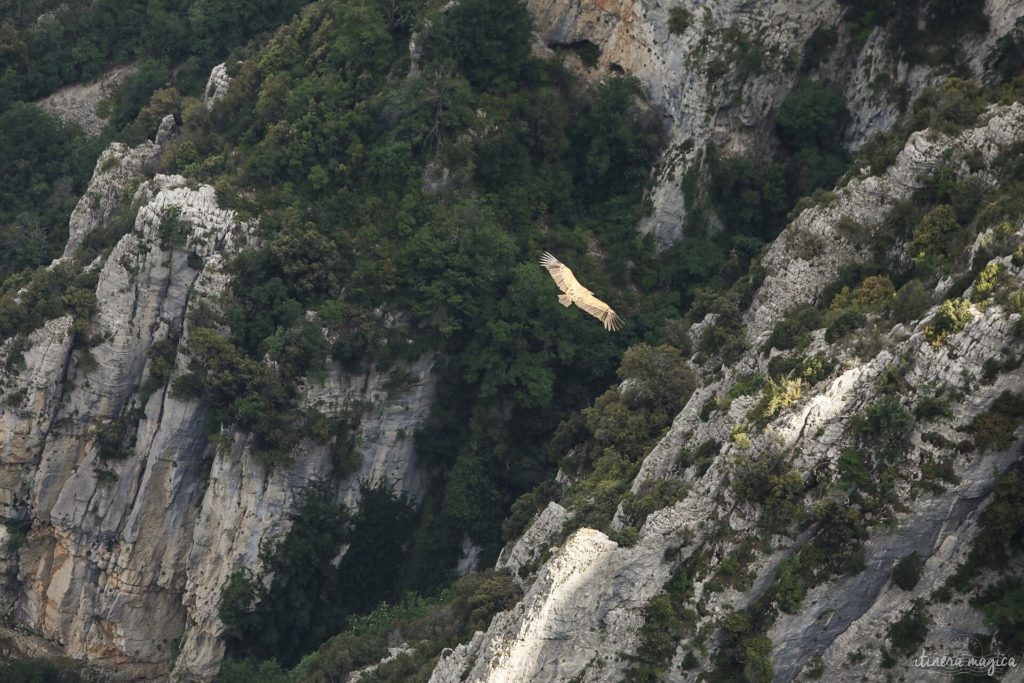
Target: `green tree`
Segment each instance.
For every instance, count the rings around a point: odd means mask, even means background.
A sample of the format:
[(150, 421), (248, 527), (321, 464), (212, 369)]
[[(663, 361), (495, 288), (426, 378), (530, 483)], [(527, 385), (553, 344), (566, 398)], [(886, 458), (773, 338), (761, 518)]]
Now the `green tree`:
[(428, 55), (433, 61), (451, 60), (476, 89), (509, 88), (519, 79), (529, 59), (532, 25), (531, 17), (523, 0), (465, 0), (450, 10), (441, 25), (433, 31), (429, 39)]

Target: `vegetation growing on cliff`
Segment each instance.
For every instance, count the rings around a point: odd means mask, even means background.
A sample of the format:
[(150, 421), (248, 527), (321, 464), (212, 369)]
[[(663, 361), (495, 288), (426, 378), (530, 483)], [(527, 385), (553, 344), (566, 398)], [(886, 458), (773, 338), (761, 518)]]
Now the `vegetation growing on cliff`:
[[(439, 655), (516, 601), (520, 590), (508, 576), (474, 574), (428, 600), (451, 582), (466, 540), (482, 548), (484, 564), (547, 502), (558, 497), (572, 509), (572, 526), (597, 526), (629, 546), (648, 515), (685, 497), (689, 484), (674, 476), (628, 491), (642, 461), (698, 384), (689, 356), (715, 370), (746, 351), (742, 317), (763, 276), (757, 257), (812, 191), (820, 202), (845, 166), (842, 97), (816, 81), (802, 79), (778, 110), (774, 159), (766, 163), (707, 150), (708, 202), (696, 202), (684, 241), (659, 255), (635, 230), (662, 135), (635, 82), (619, 77), (585, 88), (555, 62), (530, 54), (530, 18), (521, 2), (465, 0), (442, 13), (440, 3), (327, 1), (312, 3), (283, 29), (233, 52), (231, 94), (210, 112), (194, 97), (208, 62), (289, 17), (301, 3), (270, 0), (242, 7), (215, 1), (156, 2), (105, 52), (93, 41), (107, 11), (120, 23), (130, 10), (101, 3), (61, 5), (54, 12), (81, 10), (82, 34), (61, 67), (40, 51), (39, 28), (13, 18), (0, 31), (18, 60), (0, 84), (7, 98), (42, 92), (115, 61), (144, 57), (138, 75), (110, 103), (111, 121), (127, 140), (140, 140), (169, 109), (184, 125), (158, 167), (216, 185), (221, 203), (261, 219), (261, 244), (231, 264), (233, 280), (220, 312), (204, 311), (191, 321), (190, 364), (174, 392), (208, 401), (210, 431), (240, 426), (263, 463), (282, 467), (301, 438), (338, 442), (337, 478), (352, 474), (349, 423), (300, 407), (300, 386), (323, 377), (328, 366), (394, 368), (425, 353), (437, 354), (441, 382), (430, 420), (416, 437), (418, 454), (435, 474), (419, 515), (390, 491), (364, 488), (357, 512), (338, 505), (327, 487), (310, 489), (296, 508), (290, 531), (261, 550), (262, 572), (238, 572), (224, 585), (220, 607), (232, 657), (221, 680), (326, 680), (380, 660), (397, 629), (411, 648), (364, 680), (423, 679)], [(855, 419), (854, 442), (839, 454), (832, 488), (806, 495), (820, 480), (793, 470), (790, 454), (750, 449), (752, 435), (834, 371), (836, 359), (806, 350), (819, 329), (826, 343), (871, 350), (869, 334), (921, 318), (938, 283), (955, 274), (957, 283), (925, 333), (937, 347), (964, 330), (975, 307), (1024, 305), (988, 260), (1004, 254), (1005, 231), (991, 230), (969, 264), (973, 239), (1020, 210), (1012, 191), (995, 195), (960, 169), (985, 163), (975, 155), (943, 165), (877, 229), (840, 219), (839, 231), (857, 247), (876, 251), (872, 264), (844, 270), (818, 304), (792, 309), (761, 349), (769, 364), (707, 400), (702, 420), (747, 395), (754, 403), (731, 437), (745, 452), (733, 472), (732, 494), (759, 511), (763, 531), (785, 535), (807, 521), (815, 533), (780, 569), (763, 602), (721, 618), (710, 680), (771, 680), (771, 643), (764, 634), (778, 610), (796, 613), (810, 588), (840, 573), (861, 571), (866, 528), (890, 517), (900, 461), (915, 425), (942, 413), (939, 396), (912, 404), (896, 370), (879, 378), (878, 397)], [(19, 235), (0, 303), (0, 337), (26, 333), (58, 314), (74, 315), (77, 344), (85, 345), (96, 283), (72, 265), (28, 272), (46, 261), (60, 235), (27, 232)], [(682, 639), (693, 637), (699, 613), (688, 606), (695, 580), (707, 578), (706, 593), (750, 586), (745, 566), (765, 549), (752, 540), (723, 553), (712, 577), (699, 576), (702, 548), (650, 602), (631, 672), (641, 680), (661, 677)], [(20, 172), (11, 201), (43, 197), (48, 217), (70, 209), (58, 189), (80, 182), (89, 148), (74, 132), (14, 104), (11, 141), (46, 159), (37, 176)], [(913, 61), (945, 48), (920, 35), (920, 25), (947, 36), (956, 22), (980, 31), (973, 0), (948, 13), (934, 3), (912, 3), (915, 23), (891, 3), (848, 1), (848, 17), (856, 36), (885, 21), (906, 30)], [(556, 305), (550, 283), (534, 262), (540, 248), (554, 249), (628, 315), (630, 326), (618, 337)], [(987, 98), (970, 83), (956, 80), (921, 95), (908, 120), (950, 134), (975, 119)], [(1002, 448), (1023, 414), (1018, 396), (1008, 393), (966, 429), (982, 451)], [(1014, 627), (1021, 586), (1009, 580), (977, 599), (993, 625)], [(674, 474), (702, 476), (722, 449), (717, 439), (681, 448)], [(124, 457), (131, 430), (113, 420), (92, 432), (93, 447), (105, 458)], [(915, 648), (927, 630), (927, 613), (915, 607), (889, 634), (896, 648)], [(732, 32), (740, 74), (762, 69), (757, 40)], [(861, 155), (875, 171), (886, 167), (903, 137), (869, 142)], [(154, 382), (170, 379), (174, 347), (152, 349)], [(991, 165), (1001, 179), (1024, 180), (1019, 164), (1006, 157)], [(794, 231), (791, 247), (812, 255), (828, 246)], [(894, 571), (896, 585), (913, 587), (917, 568), (910, 561)], [(74, 154), (55, 159), (36, 136), (57, 138)], [(690, 317), (718, 314), (695, 340), (687, 336)], [(179, 246), (181, 226), (168, 219), (161, 232), (165, 247)], [(689, 31), (695, 18), (676, 10), (669, 16), (672, 33)], [(682, 190), (699, 200), (694, 175), (687, 176)], [(571, 482), (564, 487), (552, 478), (558, 466)], [(409, 55), (413, 29), (422, 53)]]
[[(262, 573), (259, 577), (246, 570), (235, 573), (222, 588), (220, 615), (227, 630), (229, 652), (235, 656), (262, 659), (274, 659), (290, 667), (332, 635), (343, 631), (352, 615), (366, 613), (382, 602), (395, 603), (400, 597), (396, 587), (414, 512), (408, 500), (385, 487), (361, 487), (359, 509), (353, 514), (335, 502), (329, 488), (322, 483), (308, 487), (295, 509), (290, 530), (278, 543), (261, 548)], [(338, 554), (343, 543), (347, 549), (338, 562)]]

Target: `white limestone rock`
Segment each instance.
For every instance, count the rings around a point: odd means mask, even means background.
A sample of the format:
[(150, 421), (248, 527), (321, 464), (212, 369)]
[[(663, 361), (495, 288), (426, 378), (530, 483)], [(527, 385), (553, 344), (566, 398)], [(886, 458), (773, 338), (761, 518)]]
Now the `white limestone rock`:
[[(950, 401), (950, 415), (915, 426), (902, 468), (918, 468), (922, 450), (933, 448), (921, 436), (930, 430), (960, 441), (957, 430), (985, 411), (1003, 390), (1020, 390), (1024, 377), (1020, 368), (1002, 372), (990, 384), (964, 381), (1005, 348), (1024, 353), (1024, 343), (1014, 332), (1022, 317), (997, 305), (974, 309), (971, 322), (937, 348), (926, 341), (924, 329), (937, 307), (925, 312), (915, 324), (895, 326), (872, 358), (859, 358), (841, 344), (828, 346), (816, 332), (809, 352), (822, 349), (843, 363), (837, 376), (805, 389), (799, 401), (780, 412), (761, 433), (751, 430), (749, 451), (729, 435), (756, 400), (756, 396), (736, 398), (728, 409), (701, 416), (702, 406), (711, 397), (724, 394), (742, 374), (766, 371), (767, 359), (759, 344), (790, 306), (814, 302), (842, 266), (865, 257), (834, 228), (844, 214), (869, 227), (883, 218), (891, 203), (909, 195), (931, 169), (945, 157), (956, 159), (977, 147), (988, 161), (1024, 137), (1024, 108), (1017, 104), (990, 110), (975, 127), (953, 138), (917, 133), (883, 177), (853, 179), (828, 205), (807, 209), (770, 248), (764, 262), (768, 273), (743, 320), (752, 349), (730, 367), (705, 366), (701, 385), (642, 464), (631, 490), (664, 478), (680, 478), (689, 485), (682, 500), (648, 516), (633, 547), (618, 547), (599, 532), (581, 528), (560, 549), (549, 527), (565, 513), (550, 505), (518, 540), (503, 551), (498, 565), (518, 573), (532, 558), (553, 552), (539, 570), (524, 577), (528, 590), (520, 604), (496, 616), (487, 630), (440, 659), (432, 681), (621, 681), (637, 645), (647, 603), (719, 523), (735, 534), (707, 560), (710, 566), (694, 583), (695, 600), (703, 602), (697, 626), (714, 630), (715, 620), (756, 600), (772, 583), (782, 558), (793, 553), (810, 535), (776, 539), (774, 549), (747, 568), (756, 575), (749, 590), (706, 591), (714, 566), (758, 523), (759, 508), (737, 502), (728, 484), (735, 464), (752, 454), (776, 448), (792, 456), (792, 465), (805, 479), (833, 476), (840, 453), (855, 442), (852, 420), (878, 398), (878, 377), (899, 367), (908, 387), (907, 404), (946, 384), (965, 393)], [(980, 453), (954, 461), (959, 482), (938, 495), (921, 493), (912, 500), (909, 482), (899, 484), (898, 494), (909, 506), (890, 530), (876, 530), (866, 547), (866, 571), (825, 583), (809, 593), (799, 615), (781, 615), (770, 631), (777, 680), (789, 680), (821, 657), (829, 680), (860, 680), (878, 669), (874, 653), (856, 668), (843, 663), (867, 642), (878, 651), (878, 638), (918, 595), (926, 595), (946, 579), (970, 547), (977, 512), (1001, 471), (1020, 458), (1020, 430), (1014, 446), (1004, 453)], [(912, 549), (928, 559), (920, 587), (910, 594), (888, 587), (892, 566)], [(939, 648), (958, 624), (977, 624), (979, 616), (966, 605), (935, 608), (937, 628), (928, 643)], [(676, 460), (682, 446), (695, 447), (711, 439), (719, 443), (719, 453), (704, 473), (677, 469)], [(1003, 257), (1006, 275), (1024, 288), (1024, 271)], [(898, 663), (892, 674), (917, 679), (909, 659)], [(673, 660), (677, 666), (691, 645), (684, 642)], [(612, 528), (622, 528), (621, 509)], [(669, 679), (683, 676), (674, 668)]]
[(221, 63), (212, 69), (204, 90), (203, 100), (208, 109), (212, 108), (216, 101), (223, 98), (227, 94), (230, 83), (230, 78), (227, 72), (225, 63)]
[(541, 554), (561, 532), (569, 515), (563, 506), (551, 501), (531, 524), (524, 534), (512, 544), (502, 550), (496, 564), (498, 570), (506, 569), (519, 580), (520, 572), (539, 559)]
[(127, 209), (138, 185), (142, 180), (142, 173), (145, 165), (156, 158), (160, 150), (156, 143), (148, 143), (132, 148), (120, 143), (113, 143), (99, 157), (86, 192), (76, 205), (69, 220), (69, 237), (62, 258), (71, 258), (91, 232), (109, 223), (116, 211)]
[[(295, 451), (291, 464), (270, 470), (249, 452), (247, 435), (228, 431), (212, 442), (206, 433), (206, 403), (172, 395), (168, 386), (189, 368), (187, 312), (202, 303), (215, 307), (231, 279), (224, 267), (240, 252), (257, 244), (256, 224), (218, 206), (214, 188), (161, 174), (143, 182), (147, 164), (160, 150), (152, 141), (132, 149), (116, 143), (101, 156), (87, 193), (72, 216), (69, 243), (61, 263), (69, 263), (88, 235), (107, 226), (119, 211), (135, 210), (134, 224), (107, 255), (89, 266), (99, 273), (90, 333), (95, 342), (89, 350), (73, 348), (70, 317), (49, 321), (19, 345), (9, 339), (0, 346), (0, 515), (7, 519), (30, 519), (33, 527), (20, 551), (0, 553), (0, 569), (16, 570), (21, 586), (0, 593), (21, 625), (57, 643), (66, 654), (146, 680), (168, 675), (190, 680), (211, 680), (225, 652), (218, 613), (220, 588), (231, 573), (244, 566), (259, 571), (259, 543), (286, 533), (296, 496), (310, 482), (331, 476), (330, 445), (303, 441)], [(354, 436), (361, 459), (360, 469), (338, 483), (338, 501), (358, 505), (359, 482), (388, 483), (417, 501), (426, 489), (426, 474), (416, 465), (412, 437), (427, 415), (435, 392), (432, 356), (404, 365), (401, 387), (376, 368), (353, 374), (331, 364), (324, 380), (301, 388), (303, 403), (336, 418), (359, 404)], [(93, 430), (113, 419), (123, 420), (131, 432), (131, 456), (106, 462), (96, 454)], [(152, 345), (168, 339), (176, 344), (171, 381), (144, 397), (138, 393), (150, 375)], [(181, 235), (168, 237), (166, 221), (173, 219)]]

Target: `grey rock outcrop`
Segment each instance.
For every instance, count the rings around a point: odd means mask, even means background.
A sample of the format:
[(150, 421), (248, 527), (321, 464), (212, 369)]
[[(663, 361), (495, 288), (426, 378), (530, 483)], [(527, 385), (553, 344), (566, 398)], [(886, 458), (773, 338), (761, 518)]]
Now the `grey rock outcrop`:
[[(330, 479), (333, 466), (328, 446), (307, 441), (298, 447), (290, 466), (269, 469), (247, 454), (247, 434), (232, 431), (215, 454), (187, 558), (188, 573), (183, 599), (189, 614), (174, 674), (187, 678), (209, 679), (216, 675), (224, 655), (223, 626), (219, 618), (220, 588), (232, 573), (244, 567), (257, 572), (261, 565), (259, 550), (262, 540), (278, 538), (288, 530), (288, 515), (297, 494), (312, 482)], [(360, 482), (389, 482), (397, 491), (418, 500), (426, 489), (425, 473), (416, 465), (411, 435), (426, 417), (433, 397), (432, 359), (427, 357), (407, 368), (411, 378), (407, 389), (389, 397), (386, 387), (388, 375), (372, 369), (357, 377), (332, 367), (324, 384), (306, 388), (306, 401), (329, 416), (342, 416), (355, 402), (373, 404), (358, 422), (355, 439), (361, 462), (360, 469), (339, 484), (338, 497), (349, 506), (357, 505)]]
[[(68, 656), (86, 659), (131, 680), (152, 680), (172, 674), (178, 679), (209, 680), (217, 674), (224, 651), (219, 615), (220, 588), (230, 574), (245, 566), (258, 572), (260, 543), (286, 534), (295, 497), (312, 481), (332, 477), (331, 445), (302, 441), (287, 464), (271, 467), (250, 454), (247, 434), (227, 429), (209, 436), (204, 401), (176, 396), (169, 387), (188, 368), (189, 312), (201, 305), (215, 308), (231, 279), (224, 266), (237, 254), (257, 244), (256, 224), (218, 206), (214, 188), (161, 174), (147, 180), (147, 165), (161, 150), (152, 142), (133, 148), (114, 143), (100, 158), (87, 193), (74, 211), (66, 254), (52, 267), (72, 267), (83, 243), (119, 216), (134, 217), (107, 256), (97, 259), (96, 311), (89, 321), (89, 348), (77, 342), (70, 315), (50, 321), (23, 339), (3, 341), (0, 410), (0, 516), (32, 524), (26, 536), (0, 554), (0, 567), (19, 579), (0, 594), (17, 622), (57, 644)], [(353, 437), (361, 461), (358, 470), (338, 483), (338, 500), (358, 505), (359, 481), (386, 482), (415, 499), (422, 495), (426, 474), (415, 465), (412, 435), (426, 417), (434, 394), (433, 359), (428, 356), (404, 367), (401, 386), (395, 386), (388, 373), (372, 368), (355, 375), (331, 364), (324, 381), (302, 387), (303, 400), (331, 419), (354, 416)], [(124, 429), (125, 457), (114, 459), (100, 456), (97, 433), (112, 424)], [(171, 378), (152, 383), (152, 349), (160, 342), (174, 350)]]
[[(838, 37), (835, 47), (846, 51), (850, 39), (842, 22), (842, 7), (833, 0), (773, 0), (753, 3), (742, 0), (652, 0), (576, 3), (559, 0), (529, 0), (528, 6), (536, 18), (537, 36), (542, 46), (556, 49), (588, 43), (600, 49), (596, 65), (583, 74), (596, 79), (623, 72), (638, 79), (650, 104), (663, 113), (670, 141), (655, 173), (650, 199), (654, 210), (638, 227), (663, 247), (677, 241), (685, 231), (688, 210), (681, 181), (690, 167), (702, 168), (703, 151), (710, 141), (730, 153), (766, 154), (777, 109), (801, 76), (795, 64), (816, 29), (834, 29)], [(912, 65), (896, 59), (886, 47), (889, 36), (878, 28), (855, 54), (825, 61), (812, 75), (842, 91), (851, 115), (845, 143), (854, 150), (875, 132), (891, 129), (901, 110), (900, 89), (914, 93), (949, 76), (943, 69), (923, 64)], [(999, 39), (1011, 31), (1024, 6), (1013, 0), (990, 0), (985, 9), (991, 19), (988, 33), (961, 41), (972, 78), (982, 80), (985, 59)], [(735, 66), (742, 45), (757, 53), (757, 65), (751, 68)], [(679, 33), (669, 29), (672, 10), (686, 10), (689, 24)]]
[[(495, 617), (487, 631), (441, 657), (432, 681), (620, 681), (638, 645), (647, 603), (663, 587), (679, 564), (695, 556), (715, 529), (740, 538), (755, 530), (759, 514), (755, 508), (737, 501), (729, 485), (737, 464), (752, 454), (776, 449), (791, 455), (792, 465), (804, 479), (835, 476), (839, 455), (854, 441), (854, 417), (877, 399), (879, 378), (898, 372), (910, 390), (910, 400), (926, 396), (938, 386), (957, 387), (947, 415), (915, 427), (901, 470), (912, 471), (932, 450), (924, 431), (954, 436), (990, 406), (998, 394), (1024, 386), (1024, 370), (1010, 369), (987, 383), (964, 380), (1005, 349), (1021, 351), (1022, 341), (1014, 332), (1022, 315), (995, 305), (971, 309), (971, 321), (940, 348), (925, 341), (925, 328), (937, 308), (925, 312), (916, 323), (895, 326), (867, 358), (843, 344), (825, 345), (819, 332), (810, 348), (838, 356), (842, 369), (837, 376), (809, 388), (746, 444), (730, 437), (756, 399), (737, 397), (729, 408), (702, 415), (707, 398), (724, 394), (740, 375), (765, 371), (768, 358), (759, 350), (766, 336), (790, 307), (815, 301), (843, 266), (868, 258), (868, 253), (835, 227), (841, 216), (850, 217), (869, 233), (884, 220), (888, 207), (908, 196), (939, 163), (979, 153), (986, 164), (1024, 138), (1024, 106), (991, 108), (974, 127), (952, 138), (925, 132), (913, 135), (893, 165), (882, 176), (854, 178), (828, 202), (806, 209), (771, 247), (763, 260), (767, 273), (744, 319), (744, 333), (752, 350), (727, 368), (713, 362), (703, 366), (701, 384), (660, 442), (644, 460), (632, 491), (662, 479), (679, 478), (688, 483), (682, 500), (648, 516), (634, 546), (622, 547), (592, 529), (579, 529), (563, 542), (549, 528), (566, 514), (549, 504), (520, 539), (503, 551), (499, 564), (520, 572), (528, 558), (551, 556), (538, 570), (525, 576), (529, 591), (516, 607)], [(915, 599), (942, 585), (966, 554), (976, 531), (976, 516), (1000, 473), (1021, 458), (1019, 433), (1012, 449), (956, 459), (957, 482), (936, 493), (911, 495), (910, 481), (900, 482), (898, 493), (909, 509), (897, 515), (891, 531), (878, 530), (864, 548), (865, 570), (829, 581), (811, 591), (798, 615), (781, 615), (770, 630), (776, 681), (791, 681), (808, 666), (824, 666), (827, 680), (875, 680), (887, 628)], [(793, 539), (774, 538), (771, 550), (746, 568), (755, 575), (747, 590), (708, 588), (715, 567), (739, 542), (717, 540), (707, 573), (693, 578), (694, 601), (701, 604), (696, 627), (714, 629), (717, 619), (754, 602), (771, 584), (781, 561), (808, 540), (805, 532)], [(966, 606), (939, 610), (927, 646), (943, 648), (959, 624), (981, 624), (979, 615)], [(894, 589), (888, 583), (894, 563), (913, 550), (928, 560), (923, 580), (912, 593)], [(677, 469), (676, 460), (682, 446), (718, 441), (721, 451), (704, 473)], [(915, 680), (920, 675), (906, 658), (887, 671)], [(1018, 287), (1024, 286), (1024, 269), (1003, 260), (1004, 271)], [(683, 646), (671, 666), (669, 678), (682, 680)], [(1015, 239), (1024, 241), (1024, 230), (1018, 222)], [(612, 527), (622, 528), (621, 509)], [(711, 665), (700, 660), (696, 671)]]
[(500, 554), (496, 564), (496, 569), (509, 571), (512, 575), (518, 577), (520, 573), (541, 559), (542, 552), (552, 546), (563, 528), (569, 516), (564, 507), (551, 501), (525, 532), (515, 543), (505, 547)]
[(108, 122), (98, 115), (99, 103), (110, 98), (137, 72), (137, 67), (133, 65), (114, 68), (96, 80), (90, 83), (69, 85), (40, 100), (35, 104), (67, 122), (77, 124), (90, 136), (99, 135)]
[(72, 257), (92, 231), (108, 225), (116, 212), (128, 210), (135, 192), (142, 180), (144, 167), (158, 156), (161, 147), (155, 143), (147, 142), (135, 147), (130, 147), (121, 143), (113, 143), (102, 153), (97, 161), (92, 178), (86, 192), (76, 205), (69, 220), (69, 237), (63, 255), (64, 259)]
[(208, 108), (212, 108), (215, 102), (222, 98), (227, 94), (230, 83), (230, 79), (226, 69), (226, 64), (222, 63), (213, 68), (211, 72), (204, 90), (203, 100)]

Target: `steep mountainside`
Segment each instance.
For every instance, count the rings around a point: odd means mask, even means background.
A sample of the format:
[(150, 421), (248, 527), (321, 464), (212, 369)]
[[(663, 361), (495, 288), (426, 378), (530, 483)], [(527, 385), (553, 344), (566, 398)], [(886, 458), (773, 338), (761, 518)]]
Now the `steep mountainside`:
[[(983, 611), (935, 595), (958, 573), (985, 525), (977, 513), (992, 501), (996, 481), (1020, 459), (1024, 403), (1022, 372), (1022, 222), (1000, 223), (979, 233), (972, 250), (983, 273), (996, 273), (1007, 304), (995, 304), (984, 280), (942, 279), (933, 295), (947, 303), (920, 308), (902, 322), (868, 312), (868, 327), (831, 339), (842, 316), (825, 329), (808, 330), (796, 353), (780, 353), (776, 342), (788, 311), (827, 303), (837, 273), (871, 272), (871, 236), (886, 232), (894, 207), (914, 196), (944, 164), (991, 185), (993, 163), (1014, 153), (1024, 138), (1024, 108), (1019, 103), (987, 111), (979, 126), (952, 137), (915, 133), (884, 175), (853, 178), (824, 204), (803, 211), (761, 260), (766, 275), (736, 330), (749, 350), (725, 367), (717, 357), (694, 357), (702, 378), (686, 406), (644, 462), (630, 490), (637, 496), (651, 495), (675, 480), (682, 484), (652, 506), (634, 538), (622, 545), (593, 530), (580, 528), (563, 541), (568, 514), (552, 502), (501, 563), (525, 579), (529, 587), (522, 602), (440, 663), (431, 680), (504, 680), (619, 680), (639, 662), (680, 677), (711, 669), (755, 679), (762, 675), (744, 668), (756, 663), (784, 681), (816, 668), (830, 680), (873, 680), (887, 672), (920, 681), (908, 655), (954, 648), (962, 634), (986, 632)], [(909, 651), (884, 664), (892, 625), (912, 610), (922, 597), (933, 621)], [(912, 588), (893, 584), (893, 566), (914, 552), (925, 563)], [(652, 660), (650, 626), (667, 631), (680, 648), (664, 661)], [(963, 318), (941, 340), (934, 334), (950, 301), (963, 303)], [(677, 617), (669, 619), (653, 610), (666, 589)], [(626, 504), (619, 505), (612, 529), (637, 522)], [(760, 631), (770, 638), (753, 661), (748, 640)], [(720, 641), (707, 640), (718, 626), (744, 625)], [(692, 330), (696, 339), (718, 322), (707, 318)], [(864, 296), (879, 276), (869, 276), (853, 294)], [(544, 554), (552, 558), (531, 572), (529, 559)], [(1006, 480), (1015, 496), (1020, 494), (1020, 474)], [(972, 174), (963, 160), (969, 156), (981, 165)], [(983, 246), (998, 240), (1002, 248), (992, 253)], [(1004, 559), (993, 568), (1015, 572)], [(978, 583), (995, 584), (998, 570)], [(843, 552), (856, 567), (839, 565)]]
[[(26, 578), (22, 590), (9, 596), (18, 621), (61, 643), (69, 655), (131, 666), (126, 669), (150, 676), (170, 668), (172, 642), (180, 672), (212, 677), (224, 652), (217, 609), (221, 585), (236, 568), (258, 566), (260, 543), (282, 534), (296, 492), (331, 470), (331, 444), (300, 444), (290, 467), (273, 469), (247, 454), (247, 435), (226, 429), (213, 445), (204, 435), (205, 408), (200, 401), (179, 399), (167, 388), (188, 364), (189, 313), (215, 301), (225, 285), (224, 265), (235, 253), (254, 245), (257, 224), (218, 207), (210, 186), (189, 187), (184, 177), (159, 175), (143, 182), (142, 169), (161, 149), (148, 142), (134, 149), (115, 144), (100, 157), (92, 183), (72, 216), (67, 255), (49, 269), (63, 269), (90, 235), (107, 229), (115, 212), (129, 210), (135, 222), (104, 260), (90, 265), (97, 284), (89, 339), (80, 341), (72, 315), (54, 319), (19, 343), (7, 342), (4, 384), (8, 403), (3, 413), (4, 517), (32, 521), (31, 531), (6, 553), (7, 571)], [(401, 491), (420, 496), (424, 487), (407, 438), (423, 420), (433, 392), (429, 358), (410, 366), (408, 387), (390, 395), (383, 385), (387, 378), (371, 370), (354, 376), (334, 366), (304, 397), (329, 416), (341, 415), (357, 401), (374, 405), (355, 426), (362, 465), (339, 484), (338, 495), (351, 504), (361, 481), (393, 483)]]
[[(914, 665), (919, 653), (1024, 655), (1024, 432), (1024, 1), (772, 0), (270, 1), (235, 10), (215, 2), (153, 1), (143, 11), (97, 3), (35, 3), (0, 9), (0, 114), (12, 183), (0, 193), (0, 450), (0, 604), (5, 612), (0, 677), (37, 673), (104, 680), (291, 681), (939, 680), (944, 674)], [(551, 249), (628, 321), (612, 336), (576, 309), (564, 309), (536, 257)], [(107, 45), (105, 21), (126, 26)]]

